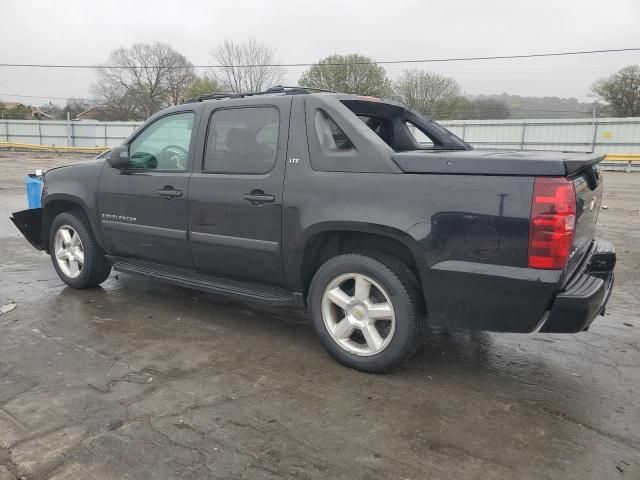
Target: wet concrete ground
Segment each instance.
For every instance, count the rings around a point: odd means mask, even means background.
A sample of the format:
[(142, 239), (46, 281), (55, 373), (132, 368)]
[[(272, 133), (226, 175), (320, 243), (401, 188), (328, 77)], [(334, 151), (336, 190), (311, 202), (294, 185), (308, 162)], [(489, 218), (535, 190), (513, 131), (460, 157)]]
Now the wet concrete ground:
[(245, 304), (122, 274), (112, 274), (102, 288), (85, 292), (68, 289), (57, 277), (48, 257), (32, 249), (6, 220), (8, 210), (23, 207), (21, 168), (45, 161), (0, 160), (0, 252), (0, 305), (15, 301), (17, 309), (0, 316), (0, 480), (27, 479), (233, 479), (291, 478), (356, 479), (640, 479), (640, 174), (606, 173), (607, 209), (600, 214), (600, 234), (615, 241), (619, 253), (618, 280), (607, 315), (597, 319), (590, 331), (576, 335), (521, 335), (431, 331), (425, 348), (398, 371), (378, 377), (342, 368), (324, 353), (301, 312)]

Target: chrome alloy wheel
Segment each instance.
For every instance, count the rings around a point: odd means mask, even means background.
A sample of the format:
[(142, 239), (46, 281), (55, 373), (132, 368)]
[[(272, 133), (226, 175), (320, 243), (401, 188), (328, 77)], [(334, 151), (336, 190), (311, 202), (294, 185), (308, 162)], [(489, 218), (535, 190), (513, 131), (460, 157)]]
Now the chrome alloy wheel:
[(325, 290), (322, 299), (322, 316), (327, 330), (335, 342), (348, 352), (360, 356), (369, 356), (377, 354), (384, 350), (389, 344), (395, 331), (395, 314), (393, 306), (387, 293), (378, 283), (365, 275), (356, 273), (347, 273), (339, 276), (332, 280)]
[(69, 278), (75, 278), (79, 276), (82, 270), (84, 262), (84, 254), (83, 245), (79, 235), (73, 228), (67, 225), (62, 225), (56, 232), (54, 239), (54, 250), (57, 263), (62, 272)]

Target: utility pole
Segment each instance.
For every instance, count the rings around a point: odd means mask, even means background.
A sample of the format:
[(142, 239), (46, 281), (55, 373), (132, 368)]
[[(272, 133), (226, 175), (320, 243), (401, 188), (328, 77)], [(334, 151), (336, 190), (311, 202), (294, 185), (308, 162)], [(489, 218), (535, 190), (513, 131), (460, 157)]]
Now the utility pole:
[(66, 117), (67, 125), (66, 123), (67, 137), (67, 146), (72, 146), (71, 139), (72, 134), (70, 117), (70, 113), (71, 112), (67, 111)]
[(594, 153), (596, 144), (597, 139), (597, 135), (598, 125), (596, 112), (597, 108), (597, 103), (594, 103), (593, 108), (592, 116), (593, 134), (592, 140), (591, 149), (590, 153)]

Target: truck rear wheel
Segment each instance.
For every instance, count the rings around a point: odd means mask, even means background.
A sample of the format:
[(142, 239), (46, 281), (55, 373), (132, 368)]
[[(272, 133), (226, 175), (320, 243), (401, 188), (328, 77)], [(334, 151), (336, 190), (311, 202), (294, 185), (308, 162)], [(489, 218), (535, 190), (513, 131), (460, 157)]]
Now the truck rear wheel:
[(75, 212), (63, 212), (56, 216), (51, 224), (49, 242), (49, 250), (53, 265), (62, 280), (71, 287), (82, 289), (95, 287), (104, 281), (110, 274), (111, 266), (105, 257), (81, 215)]
[(374, 258), (360, 254), (345, 254), (330, 259), (319, 268), (312, 281), (309, 293), (309, 299), (314, 327), (323, 345), (332, 356), (345, 366), (371, 373), (384, 372), (398, 365), (416, 351), (422, 343), (424, 336), (425, 317), (417, 281), (409, 269), (399, 261), (391, 257)]

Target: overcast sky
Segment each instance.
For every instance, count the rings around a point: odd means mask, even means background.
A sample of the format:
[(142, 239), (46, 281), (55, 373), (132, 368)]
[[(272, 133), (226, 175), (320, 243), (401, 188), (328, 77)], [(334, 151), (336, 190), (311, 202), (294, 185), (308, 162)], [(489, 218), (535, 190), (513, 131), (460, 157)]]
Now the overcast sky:
[[(0, 63), (93, 64), (105, 62), (111, 50), (137, 42), (165, 41), (195, 64), (214, 63), (210, 57), (211, 49), (225, 39), (244, 41), (251, 36), (275, 48), (277, 61), (285, 63), (307, 63), (334, 53), (359, 53), (381, 60), (482, 56), (619, 48), (640, 47), (640, 0), (634, 0), (517, 0), (489, 1), (465, 0), (441, 1), (399, 0), (391, 1), (305, 0), (260, 1), (162, 0), (114, 0), (101, 2), (82, 0), (0, 0)], [(392, 78), (406, 68), (423, 68), (454, 76), (468, 95), (506, 93), (519, 95), (575, 97), (587, 102), (589, 86), (595, 80), (631, 63), (640, 64), (640, 51), (568, 57), (387, 66), (387, 74)], [(0, 67), (0, 100), (19, 100), (35, 104), (46, 103), (46, 99), (12, 97), (8, 94), (60, 97), (88, 97), (95, 74), (90, 70), (61, 70)], [(289, 68), (285, 83), (295, 84), (304, 68)]]

